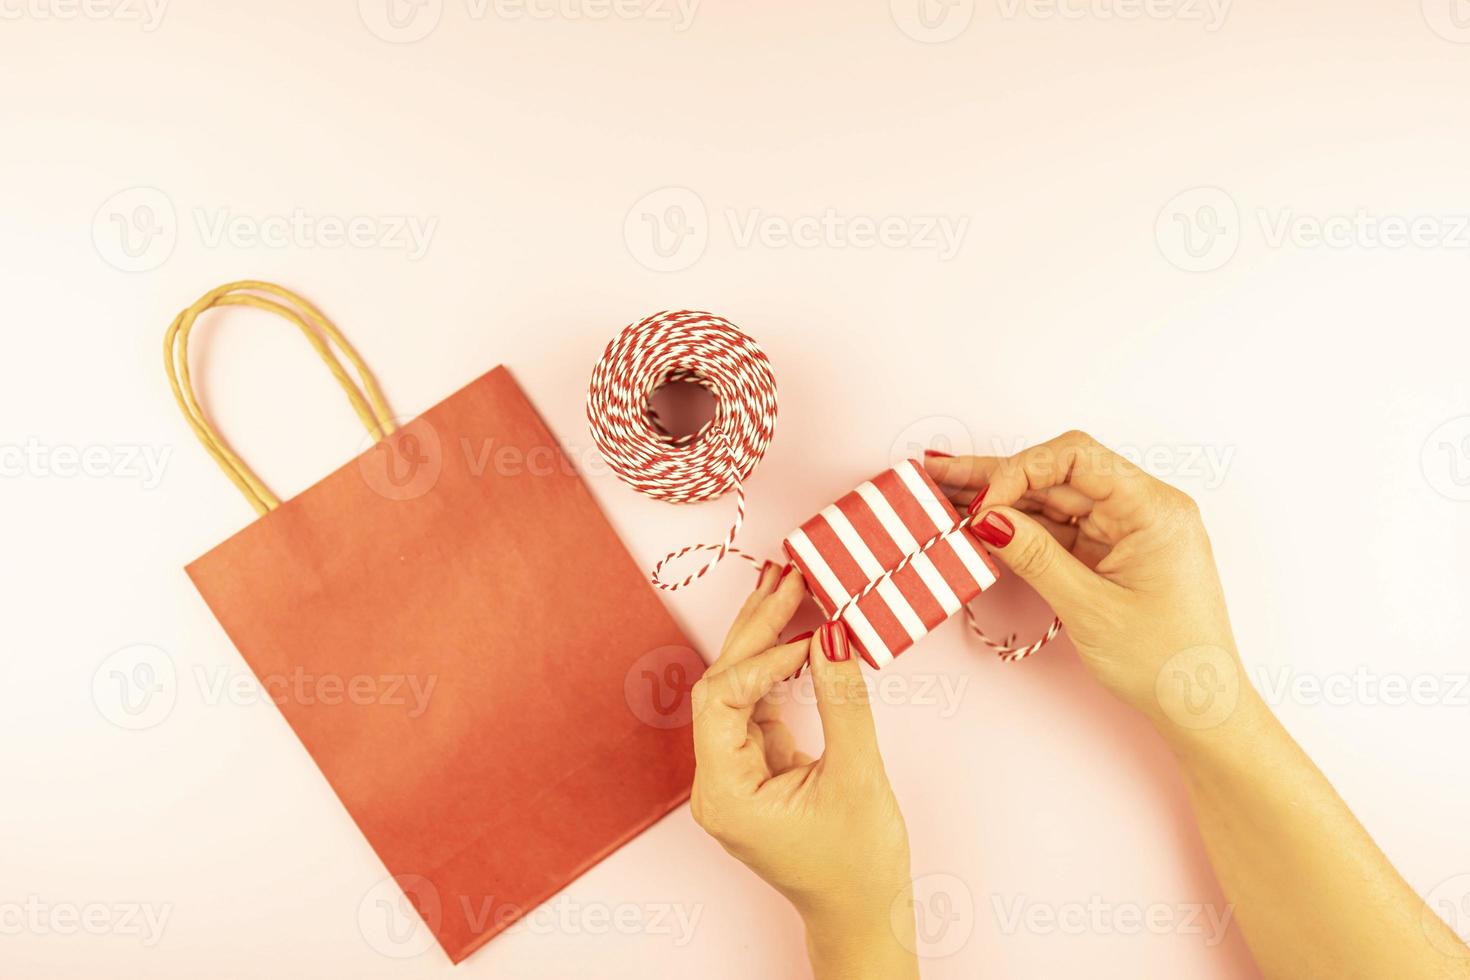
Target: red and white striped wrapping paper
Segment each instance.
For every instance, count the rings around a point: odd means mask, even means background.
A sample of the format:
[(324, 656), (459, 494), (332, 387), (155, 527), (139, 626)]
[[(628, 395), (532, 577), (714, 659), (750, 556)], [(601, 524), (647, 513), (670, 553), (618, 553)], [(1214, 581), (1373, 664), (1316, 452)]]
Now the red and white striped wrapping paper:
[[(785, 538), (784, 549), (803, 574), (809, 588), (828, 618), (843, 603), (938, 533), (954, 526), (960, 517), (917, 460), (907, 460), (854, 489)], [(843, 618), (862, 657), (876, 669), (884, 666), (998, 580), (995, 564), (964, 530), (950, 533), (929, 551), (850, 608)]]

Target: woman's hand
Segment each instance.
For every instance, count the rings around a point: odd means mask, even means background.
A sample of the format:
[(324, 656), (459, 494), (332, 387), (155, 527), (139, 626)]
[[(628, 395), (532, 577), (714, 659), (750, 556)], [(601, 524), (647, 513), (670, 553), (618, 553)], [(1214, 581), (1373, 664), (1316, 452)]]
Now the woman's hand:
[(1072, 432), (1008, 458), (928, 456), (925, 467), (936, 481), (959, 489), (953, 500), (981, 516), (970, 531), (1051, 604), (1087, 667), (1113, 693), (1165, 728), (1212, 720), (1226, 704), (1201, 700), (1205, 688), (1233, 702), (1240, 689), (1239, 661), (1211, 548), (1197, 507), (1186, 494), (1158, 480), (1081, 432)]
[[(803, 599), (804, 588), (799, 571), (768, 565), (729, 632), (720, 656), (691, 692), (697, 766), (691, 804), (695, 820), (731, 853), (792, 901), (807, 926), (809, 951), (817, 977), (916, 977), (907, 831), (881, 761), (861, 668), (843, 627), (826, 624), (816, 633), (781, 645), (777, 640)], [(798, 750), (767, 694), (809, 662), (826, 745), (822, 757), (814, 761)]]
[(1046, 599), (1064, 622), (1083, 662), (1106, 687), (1150, 718), (1177, 756), (1213, 866), (1262, 971), (1268, 978), (1470, 977), (1470, 950), (1399, 876), (1322, 774), (1282, 727), (1243, 675), (1208, 539), (1193, 501), (1075, 431), (1007, 459), (929, 457), (926, 468), (937, 481), (962, 488), (956, 500), (982, 516), (970, 530)]

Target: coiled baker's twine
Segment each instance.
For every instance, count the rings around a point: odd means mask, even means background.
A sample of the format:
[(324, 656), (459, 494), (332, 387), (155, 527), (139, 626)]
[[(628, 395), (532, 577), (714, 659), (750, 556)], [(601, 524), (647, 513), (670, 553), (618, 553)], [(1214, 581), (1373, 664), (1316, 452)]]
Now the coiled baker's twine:
[[(594, 443), (615, 473), (633, 488), (658, 499), (678, 503), (703, 502), (736, 492), (736, 516), (724, 539), (716, 544), (694, 544), (668, 554), (653, 567), (649, 579), (658, 588), (672, 592), (691, 584), (732, 553), (760, 567), (763, 561), (732, 546), (745, 518), (744, 482), (762, 459), (773, 435), (777, 409), (776, 383), (767, 356), (752, 339), (722, 317), (700, 311), (664, 311), (629, 326), (609, 344), (593, 373), (586, 407)], [(715, 417), (697, 432), (681, 437), (671, 436), (648, 403), (654, 390), (676, 381), (700, 384), (715, 398)], [(667, 564), (697, 551), (715, 551), (714, 558), (678, 582), (665, 582), (660, 575)]]

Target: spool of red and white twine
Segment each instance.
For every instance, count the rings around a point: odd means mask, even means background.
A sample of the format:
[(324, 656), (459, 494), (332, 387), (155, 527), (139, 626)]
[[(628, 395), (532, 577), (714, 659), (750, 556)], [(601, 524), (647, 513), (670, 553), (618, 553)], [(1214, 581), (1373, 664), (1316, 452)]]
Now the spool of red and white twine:
[[(674, 591), (689, 586), (729, 555), (739, 556), (760, 569), (764, 561), (733, 546), (745, 518), (746, 502), (743, 483), (763, 458), (773, 435), (777, 411), (777, 390), (769, 360), (754, 340), (725, 319), (711, 313), (685, 310), (659, 312), (629, 326), (611, 341), (593, 372), (586, 411), (594, 442), (613, 471), (636, 491), (673, 503), (698, 503), (736, 492), (736, 515), (720, 543), (690, 545), (667, 554), (651, 569), (650, 582), (661, 590)], [(715, 417), (696, 432), (679, 438), (668, 432), (649, 403), (651, 394), (663, 385), (682, 382), (700, 384), (715, 398)], [(1059, 619), (1035, 643), (1016, 648), (1014, 633), (1002, 644), (986, 635), (966, 606), (970, 629), (1005, 661), (1021, 660), (1049, 642), (1062, 627)], [(953, 531), (967, 526), (976, 518), (967, 516), (951, 529), (936, 536), (835, 610), (833, 621)], [(666, 582), (661, 575), (668, 564), (700, 550), (715, 552), (711, 559), (678, 582)]]
[[(696, 581), (731, 553), (761, 567), (764, 562), (732, 546), (745, 518), (744, 482), (762, 459), (773, 435), (777, 409), (776, 383), (767, 356), (754, 341), (723, 317), (700, 311), (664, 311), (629, 326), (610, 343), (593, 372), (586, 410), (594, 442), (612, 469), (635, 490), (673, 503), (698, 503), (736, 492), (736, 515), (721, 543), (691, 545), (666, 555), (651, 571), (652, 584), (672, 592)], [(715, 398), (715, 417), (694, 434), (675, 438), (664, 428), (648, 401), (655, 389), (674, 382), (698, 383)], [(679, 582), (665, 582), (660, 574), (667, 564), (697, 551), (714, 551), (714, 557)]]

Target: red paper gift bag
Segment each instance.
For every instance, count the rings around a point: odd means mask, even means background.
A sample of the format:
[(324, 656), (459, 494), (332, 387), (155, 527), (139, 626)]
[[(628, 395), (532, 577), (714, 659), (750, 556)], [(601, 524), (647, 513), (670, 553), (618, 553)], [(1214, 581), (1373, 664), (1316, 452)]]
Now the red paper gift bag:
[[(173, 388), (196, 433), (263, 516), (187, 568), (199, 591), (387, 868), (399, 880), (449, 957), (456, 962), (689, 797), (693, 767), (686, 692), (703, 668), (553, 438), (504, 368), (497, 368), (396, 431), (374, 382), (349, 345), (317, 310), (278, 286), (249, 282), (220, 287), (183, 312), (170, 330), (167, 353)], [(294, 322), (324, 357), (368, 427), (382, 441), (294, 499), (279, 503), (217, 435), (193, 396), (187, 368), (188, 334), (200, 312), (227, 304), (267, 309)], [(360, 390), (331, 352), (330, 340), (357, 370)]]
[(857, 487), (788, 535), (783, 545), (827, 617), (871, 583), (896, 568), (938, 534), (945, 535), (937, 544), (850, 607), (842, 617), (862, 657), (871, 667), (883, 667), (997, 581), (994, 561), (962, 530), (954, 530), (960, 517), (917, 460), (906, 460)]

